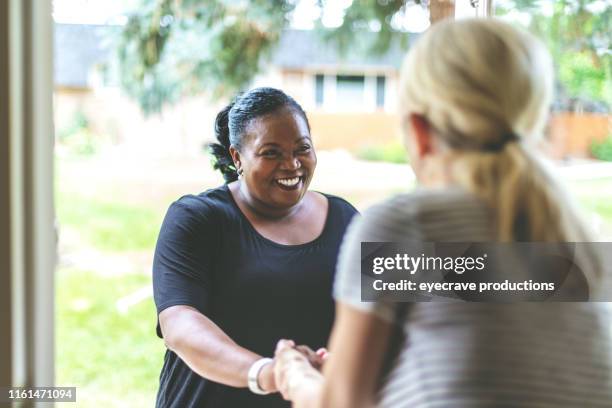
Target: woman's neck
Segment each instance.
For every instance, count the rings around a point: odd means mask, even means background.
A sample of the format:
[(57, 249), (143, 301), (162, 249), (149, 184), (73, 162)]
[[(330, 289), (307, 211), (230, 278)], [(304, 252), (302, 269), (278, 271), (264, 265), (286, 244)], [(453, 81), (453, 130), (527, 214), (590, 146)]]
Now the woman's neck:
[(427, 188), (444, 188), (451, 187), (457, 184), (456, 176), (457, 172), (463, 171), (456, 160), (456, 157), (450, 154), (438, 154), (434, 156), (433, 155), (421, 160), (420, 165), (418, 169), (414, 169), (418, 184), (422, 187)]
[(246, 183), (239, 181), (234, 191), (237, 199), (251, 214), (260, 219), (278, 221), (290, 219), (301, 210), (303, 199), (293, 206), (286, 208), (278, 208), (270, 206), (254, 197), (251, 195)]

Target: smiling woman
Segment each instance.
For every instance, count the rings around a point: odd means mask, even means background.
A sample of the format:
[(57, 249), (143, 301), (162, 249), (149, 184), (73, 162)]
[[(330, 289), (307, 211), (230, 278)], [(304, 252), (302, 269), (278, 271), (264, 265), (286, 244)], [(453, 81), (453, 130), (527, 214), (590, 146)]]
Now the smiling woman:
[[(341, 239), (356, 210), (341, 198), (308, 190), (317, 162), (306, 115), (297, 102), (278, 89), (257, 88), (242, 95), (218, 114), (215, 125), (218, 142), (210, 147), (216, 159), (215, 168), (222, 172), (227, 184), (200, 194), (184, 196), (170, 206), (158, 238), (153, 267), (154, 295), (159, 318), (158, 333), (168, 347), (161, 375), (157, 407), (288, 407), (289, 403), (278, 397), (273, 374), (274, 361), (261, 356), (271, 355), (278, 340), (287, 337), (295, 338), (312, 349), (326, 346), (333, 319), (332, 280)], [(316, 365), (318, 356), (312, 351), (311, 357)]]
[(232, 143), (228, 149), (238, 173), (244, 177), (244, 182), (231, 185), (232, 192), (239, 197), (239, 203), (249, 204), (245, 210), (250, 210), (265, 216), (288, 215), (298, 209), (302, 199), (306, 198), (306, 204), (317, 206), (326, 205), (320, 194), (306, 194), (315, 169), (317, 160), (312, 144), (309, 127), (305, 114), (294, 101), (295, 105), (280, 107), (277, 112), (252, 119), (245, 130), (246, 143)]

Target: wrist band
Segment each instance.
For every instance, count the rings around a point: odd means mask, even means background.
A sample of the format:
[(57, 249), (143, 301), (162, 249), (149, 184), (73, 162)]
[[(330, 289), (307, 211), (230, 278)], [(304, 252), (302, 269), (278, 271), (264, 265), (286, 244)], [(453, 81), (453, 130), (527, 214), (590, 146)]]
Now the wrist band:
[(250, 390), (252, 392), (259, 395), (265, 395), (270, 393), (270, 392), (263, 390), (260, 386), (258, 382), (258, 377), (260, 372), (265, 365), (274, 361), (270, 358), (263, 358), (253, 363), (248, 372), (247, 380), (248, 382), (248, 387)]

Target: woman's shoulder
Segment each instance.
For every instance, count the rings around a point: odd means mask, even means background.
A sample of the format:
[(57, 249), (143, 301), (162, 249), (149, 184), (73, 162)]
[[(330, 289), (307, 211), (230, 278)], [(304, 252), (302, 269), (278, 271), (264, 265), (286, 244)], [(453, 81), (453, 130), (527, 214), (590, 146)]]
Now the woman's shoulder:
[(359, 228), (362, 234), (375, 236), (385, 240), (392, 240), (407, 238), (407, 234), (424, 239), (444, 239), (444, 235), (454, 236), (453, 230), (464, 230), (464, 224), (471, 223), (488, 227), (488, 209), (484, 202), (471, 193), (459, 188), (449, 189), (418, 189), (413, 192), (396, 195), (365, 210)]
[(382, 216), (387, 215), (397, 217), (405, 217), (409, 218), (419, 217), (426, 214), (430, 214), (438, 212), (443, 212), (447, 214), (454, 211), (464, 211), (483, 210), (486, 206), (483, 201), (473, 194), (461, 188), (431, 189), (416, 189), (414, 192), (398, 194), (369, 208), (364, 214), (372, 214), (369, 216)]
[(227, 211), (231, 206), (231, 200), (230, 193), (225, 185), (219, 187), (208, 189), (198, 194), (187, 194), (174, 201), (170, 206), (170, 210), (188, 217), (205, 218)]

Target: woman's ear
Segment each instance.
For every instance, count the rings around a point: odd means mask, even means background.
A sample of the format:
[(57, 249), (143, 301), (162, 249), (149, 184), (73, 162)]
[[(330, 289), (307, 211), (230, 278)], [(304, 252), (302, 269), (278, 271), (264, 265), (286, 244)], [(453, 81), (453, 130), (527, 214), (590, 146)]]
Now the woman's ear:
[(413, 113), (409, 115), (408, 122), (414, 136), (414, 140), (417, 154), (420, 159), (434, 151), (432, 130), (431, 126), (425, 117), (419, 114)]
[(229, 152), (232, 159), (236, 167), (236, 169), (239, 169), (241, 167), (240, 158), (240, 153), (232, 144), (229, 149)]

